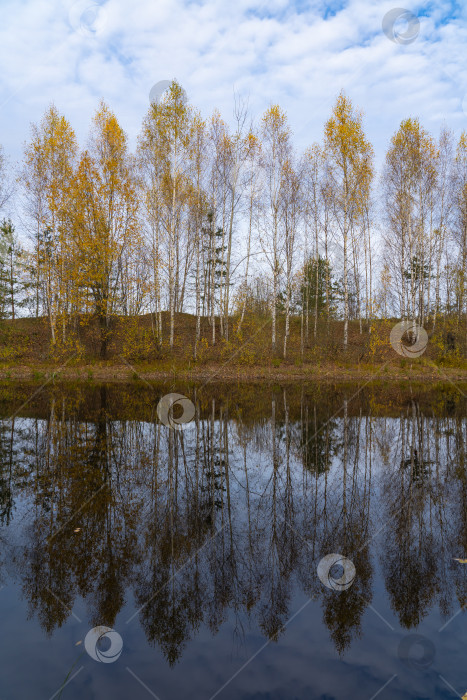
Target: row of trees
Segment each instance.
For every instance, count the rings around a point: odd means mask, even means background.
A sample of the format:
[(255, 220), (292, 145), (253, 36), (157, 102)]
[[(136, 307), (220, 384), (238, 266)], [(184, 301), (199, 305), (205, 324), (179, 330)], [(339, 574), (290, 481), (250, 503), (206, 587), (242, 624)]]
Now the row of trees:
[[(14, 313), (12, 280), (22, 277), (28, 290), (25, 300), (31, 314), (48, 317), (52, 342), (64, 341), (82, 316), (98, 318), (101, 334), (101, 355), (105, 358), (113, 316), (152, 313), (155, 339), (174, 347), (177, 312), (188, 311), (196, 315), (195, 358), (201, 336), (201, 318), (209, 318), (213, 345), (219, 335), (229, 340), (234, 311), (237, 334), (254, 297), (269, 310), (273, 350), (278, 346), (277, 311), (286, 317), (281, 350), (286, 357), (292, 313), (300, 313), (303, 335), (316, 338), (319, 318), (339, 314), (344, 321), (344, 347), (348, 342), (348, 320), (358, 318), (361, 332), (371, 331), (371, 321), (379, 315), (392, 315), (435, 324), (439, 313), (457, 313), (459, 318), (466, 312), (467, 212), (467, 135), (463, 133), (457, 145), (447, 128), (436, 141), (416, 119), (405, 119), (391, 141), (380, 182), (376, 185), (373, 149), (364, 132), (362, 115), (341, 92), (325, 125), (323, 140), (298, 154), (294, 148), (288, 118), (277, 104), (268, 108), (257, 125), (251, 123), (246, 106), (237, 101), (233, 129), (216, 112), (206, 121), (186, 100), (183, 89), (174, 81), (160, 102), (151, 104), (142, 124), (135, 153), (130, 152), (125, 133), (109, 107), (102, 102), (94, 116), (87, 149), (80, 150), (71, 124), (52, 104), (39, 125), (33, 125), (19, 177), (19, 209), (30, 243), (27, 252), (16, 251), (7, 268), (10, 242), (1, 247), (2, 279), (10, 279), (9, 303), (1, 307)], [(163, 337), (162, 311), (168, 311), (168, 338)]]

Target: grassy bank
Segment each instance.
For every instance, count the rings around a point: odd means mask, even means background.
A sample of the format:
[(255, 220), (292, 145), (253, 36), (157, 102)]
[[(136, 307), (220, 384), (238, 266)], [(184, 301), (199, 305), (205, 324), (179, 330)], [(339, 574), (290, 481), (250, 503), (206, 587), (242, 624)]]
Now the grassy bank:
[(438, 367), (434, 364), (419, 364), (414, 362), (403, 369), (395, 364), (348, 367), (330, 363), (319, 367), (312, 365), (303, 365), (299, 368), (287, 366), (277, 368), (271, 367), (243, 367), (210, 365), (188, 369), (175, 367), (163, 369), (140, 363), (133, 364), (97, 363), (91, 364), (70, 366), (42, 363), (33, 366), (23, 365), (0, 366), (0, 381), (31, 381), (35, 382), (56, 381), (107, 383), (174, 381), (210, 383), (229, 382), (266, 383), (302, 381), (327, 382), (370, 381), (455, 382), (467, 383), (467, 369)]
[(175, 321), (175, 336), (173, 348), (168, 344), (168, 318), (164, 315), (162, 343), (156, 338), (154, 320), (150, 315), (138, 317), (121, 317), (113, 319), (109, 330), (108, 357), (104, 360), (99, 358), (100, 330), (91, 318), (81, 318), (58, 334), (55, 345), (52, 341), (47, 318), (24, 318), (0, 322), (0, 380), (39, 381), (49, 380), (113, 382), (173, 380), (194, 381), (239, 381), (264, 382), (306, 380), (315, 381), (379, 380), (420, 381), (467, 381), (467, 362), (465, 358), (465, 331), (447, 318), (439, 320), (436, 329), (426, 327), (430, 337), (426, 350), (421, 357), (412, 359), (400, 356), (391, 346), (388, 336), (397, 319), (374, 322), (370, 328), (355, 322), (350, 323), (348, 348), (342, 347), (343, 325), (340, 321), (318, 324), (316, 338), (312, 331), (303, 334), (299, 318), (292, 319), (287, 355), (283, 357), (283, 319), (279, 319), (276, 349), (271, 348), (271, 326), (268, 318), (246, 317), (238, 333), (238, 319), (231, 319), (229, 339), (220, 336), (220, 329), (216, 327), (216, 341), (212, 345), (212, 329), (207, 319), (202, 319), (200, 340), (195, 348), (196, 319), (188, 314), (178, 314)]

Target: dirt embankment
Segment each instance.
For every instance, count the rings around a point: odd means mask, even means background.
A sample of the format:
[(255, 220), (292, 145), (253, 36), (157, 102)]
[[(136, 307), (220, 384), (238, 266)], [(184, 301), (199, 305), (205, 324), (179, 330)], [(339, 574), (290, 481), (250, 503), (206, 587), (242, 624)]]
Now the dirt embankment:
[(318, 367), (312, 365), (275, 367), (221, 365), (203, 366), (188, 369), (184, 368), (162, 369), (129, 363), (74, 365), (46, 363), (33, 366), (24, 365), (0, 367), (0, 381), (33, 381), (39, 383), (49, 381), (124, 383), (138, 381), (156, 382), (161, 381), (174, 381), (204, 383), (238, 382), (253, 383), (322, 382), (363, 382), (400, 381), (431, 383), (455, 382), (457, 384), (467, 384), (467, 371), (461, 369), (438, 367), (433, 363), (414, 365), (403, 368), (386, 364), (371, 366), (343, 367), (330, 364)]
[(57, 335), (56, 343), (52, 345), (47, 318), (22, 318), (0, 322), (0, 381), (29, 381), (40, 382), (58, 380), (79, 382), (180, 381), (201, 383), (238, 382), (282, 383), (287, 382), (334, 382), (407, 381), (429, 383), (446, 382), (467, 383), (466, 334), (461, 327), (449, 332), (449, 347), (445, 344), (450, 321), (446, 319), (437, 325), (439, 337), (432, 335), (422, 356), (413, 360), (399, 355), (389, 343), (392, 320), (375, 321), (371, 329), (361, 329), (358, 322), (349, 322), (349, 344), (344, 350), (342, 342), (342, 321), (319, 325), (316, 337), (303, 338), (299, 319), (292, 318), (286, 361), (282, 357), (283, 318), (279, 317), (276, 349), (272, 350), (269, 323), (260, 317), (245, 318), (241, 333), (235, 331), (235, 319), (231, 320), (229, 339), (218, 336), (214, 345), (209, 319), (202, 319), (200, 339), (195, 352), (196, 318), (188, 314), (176, 314), (174, 347), (168, 345), (168, 318), (163, 318), (163, 343), (155, 341), (152, 315), (114, 318), (110, 332), (106, 360), (99, 359), (99, 331), (92, 319), (83, 319), (66, 327), (66, 333)]

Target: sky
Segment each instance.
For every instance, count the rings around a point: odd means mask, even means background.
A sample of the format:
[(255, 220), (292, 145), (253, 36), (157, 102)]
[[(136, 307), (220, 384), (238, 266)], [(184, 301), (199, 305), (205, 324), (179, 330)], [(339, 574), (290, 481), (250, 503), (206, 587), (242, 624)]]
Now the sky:
[(398, 10), (395, 1), (331, 0), (326, 3), (315, 0), (253, 2), (249, 0), (79, 0), (75, 2), (44, 0), (0, 0), (2, 13), (0, 28), (0, 142), (12, 163), (20, 160), (31, 122), (38, 122), (51, 101), (69, 118), (81, 144), (85, 146), (91, 118), (101, 97), (114, 109), (134, 148), (143, 117), (149, 106), (149, 92), (156, 82), (176, 78), (186, 91), (189, 100), (207, 118), (217, 107), (226, 121), (233, 124), (234, 93), (247, 100), (252, 117), (257, 121), (270, 104), (277, 103), (287, 112), (298, 151), (321, 139), (324, 124), (341, 88), (363, 112), (366, 132), (375, 149), (377, 164), (381, 164), (390, 139), (402, 119), (415, 115), (436, 136), (444, 122), (458, 135), (467, 125), (467, 2), (408, 3)]

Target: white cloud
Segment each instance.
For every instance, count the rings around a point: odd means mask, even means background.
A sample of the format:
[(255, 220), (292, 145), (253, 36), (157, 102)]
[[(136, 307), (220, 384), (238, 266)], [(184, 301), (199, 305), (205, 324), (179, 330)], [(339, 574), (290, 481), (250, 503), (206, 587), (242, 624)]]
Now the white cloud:
[(80, 4), (32, 0), (4, 3), (0, 39), (2, 50), (0, 57), (0, 141), (11, 156), (19, 159), (30, 121), (38, 121), (51, 100), (69, 117), (83, 143), (89, 123), (99, 97), (105, 98), (116, 112), (134, 143), (153, 83), (175, 77), (184, 85), (191, 101), (207, 116), (217, 107), (228, 121), (232, 116), (233, 88), (250, 97), (250, 106), (257, 119), (271, 102), (277, 102), (288, 112), (299, 148), (321, 138), (323, 126), (337, 93), (342, 87), (364, 112), (366, 127), (380, 161), (393, 131), (404, 117), (415, 114), (435, 134), (444, 120), (454, 129), (463, 128), (467, 119), (462, 110), (462, 101), (467, 91), (467, 75), (464, 58), (467, 29), (463, 16), (452, 14), (452, 3), (444, 2), (432, 6), (410, 3), (410, 10), (421, 15), (420, 36), (407, 47), (390, 42), (382, 32), (381, 20), (393, 3), (352, 0), (338, 4), (325, 15), (326, 4), (317, 2), (297, 5), (283, 0), (258, 4), (252, 0), (188, 2), (181, 0), (132, 0), (107, 0), (98, 11), (91, 8), (95, 0), (85, 0)]

